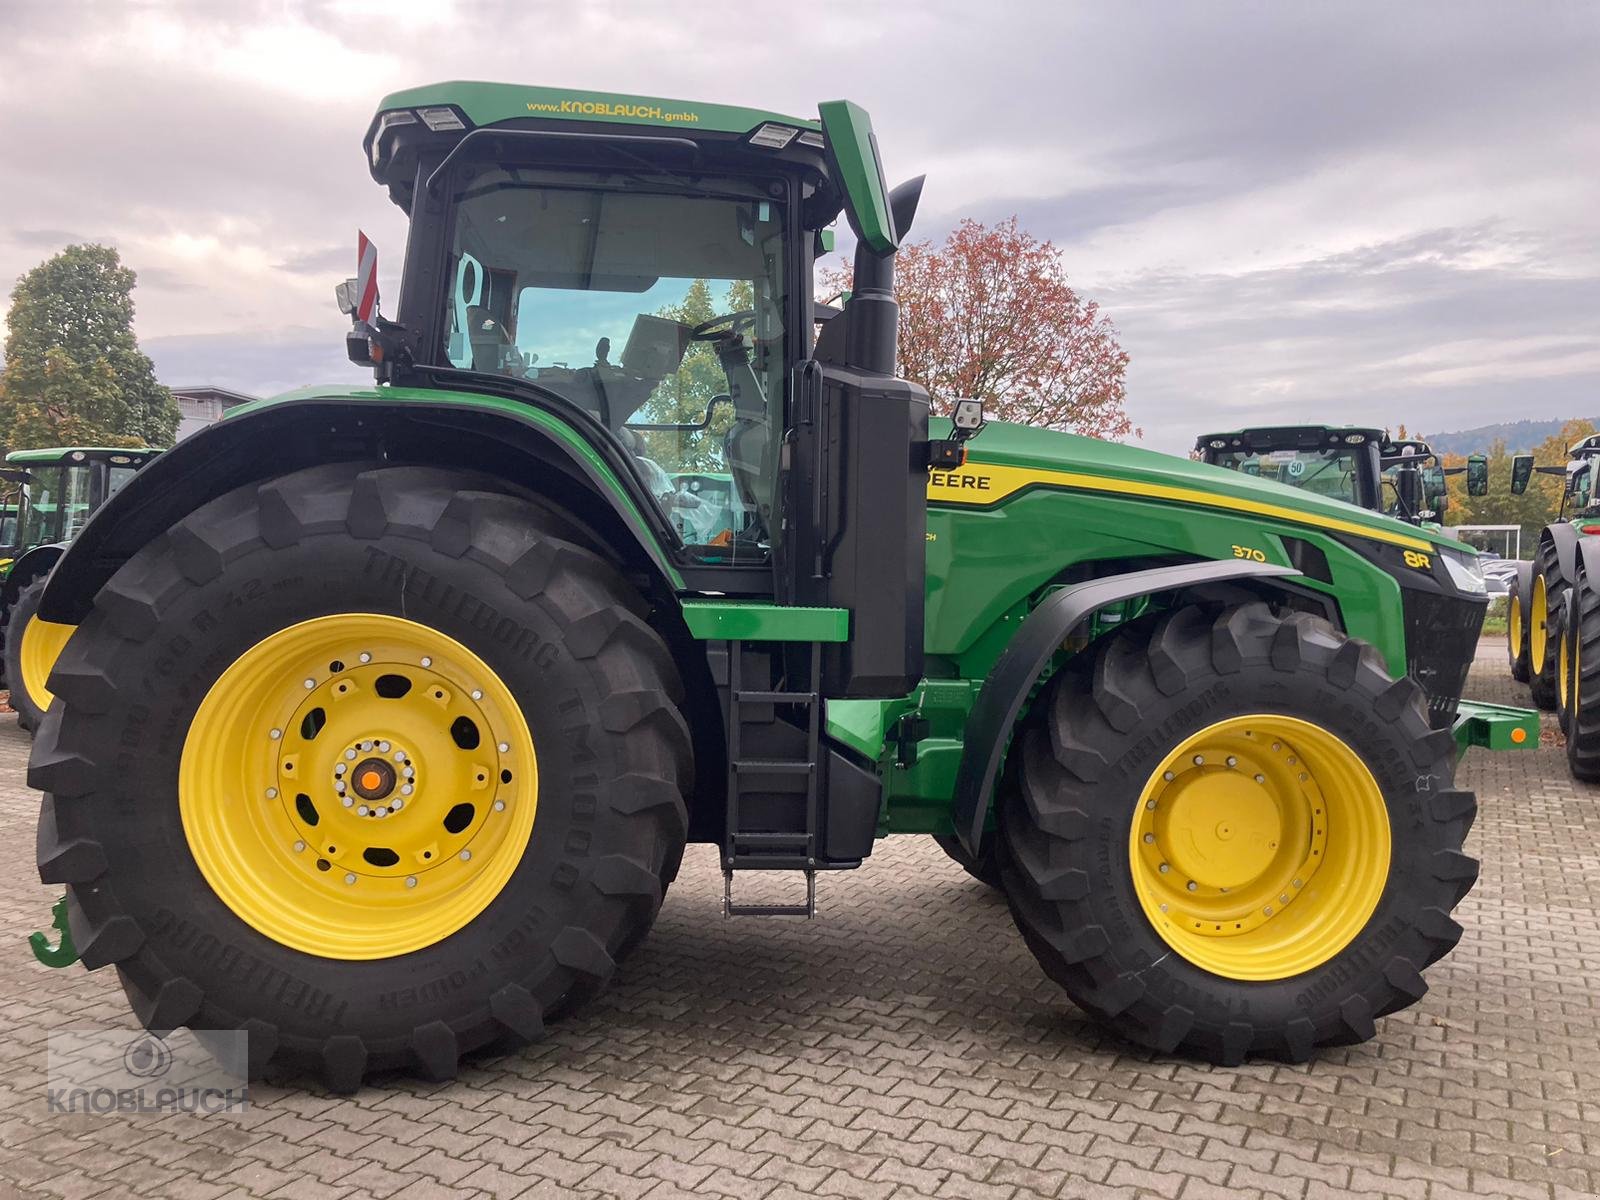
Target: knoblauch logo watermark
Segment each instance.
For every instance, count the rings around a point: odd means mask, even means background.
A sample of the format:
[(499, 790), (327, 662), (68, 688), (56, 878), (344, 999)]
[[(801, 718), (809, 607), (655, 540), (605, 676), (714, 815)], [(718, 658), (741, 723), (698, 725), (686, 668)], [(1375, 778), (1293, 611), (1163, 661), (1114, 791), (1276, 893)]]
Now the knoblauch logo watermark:
[(52, 1113), (102, 1115), (187, 1112), (203, 1115), (243, 1111), (249, 1104), (247, 1061), (248, 1035), (242, 1031), (178, 1030), (163, 1037), (141, 1030), (82, 1029), (49, 1033), (47, 1055), (47, 1110)]

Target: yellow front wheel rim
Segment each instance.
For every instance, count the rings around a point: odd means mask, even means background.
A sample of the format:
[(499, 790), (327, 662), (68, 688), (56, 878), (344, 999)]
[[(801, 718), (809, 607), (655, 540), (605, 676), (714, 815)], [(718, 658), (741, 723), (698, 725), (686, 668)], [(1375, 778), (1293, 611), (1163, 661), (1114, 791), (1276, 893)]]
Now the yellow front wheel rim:
[(1382, 896), (1390, 862), (1390, 827), (1381, 788), (1360, 756), (1335, 734), (1306, 720), (1256, 713), (1215, 723), (1182, 740), (1148, 778), (1132, 823), (1130, 853), (1133, 882), (1143, 912), (1162, 939), (1183, 958), (1216, 975), (1239, 980), (1281, 980), (1313, 969), (1336, 957), (1368, 923)]
[(1563, 637), (1558, 648), (1557, 679), (1558, 707), (1564, 712), (1569, 710), (1569, 654), (1568, 645), (1571, 638)]
[(1513, 590), (1508, 598), (1508, 635), (1513, 659), (1519, 657), (1523, 653), (1524, 635), (1519, 595)]
[(299, 951), (336, 959), (367, 960), (405, 954), (438, 942), (470, 923), (501, 892), (526, 851), (533, 829), (538, 790), (537, 761), (527, 723), (511, 691), (475, 653), (437, 630), (391, 615), (341, 614), (305, 621), (264, 638), (228, 667), (203, 699), (185, 741), (179, 768), (179, 806), (186, 839), (201, 872), (224, 905), (262, 934)]
[(1543, 670), (1547, 651), (1548, 617), (1547, 586), (1542, 575), (1535, 575), (1532, 586), (1530, 607), (1530, 643), (1531, 663), (1534, 670)]
[(24, 624), (19, 654), (22, 688), (41, 713), (47, 711), (54, 699), (46, 684), (57, 659), (75, 630), (75, 626), (46, 621), (33, 616)]

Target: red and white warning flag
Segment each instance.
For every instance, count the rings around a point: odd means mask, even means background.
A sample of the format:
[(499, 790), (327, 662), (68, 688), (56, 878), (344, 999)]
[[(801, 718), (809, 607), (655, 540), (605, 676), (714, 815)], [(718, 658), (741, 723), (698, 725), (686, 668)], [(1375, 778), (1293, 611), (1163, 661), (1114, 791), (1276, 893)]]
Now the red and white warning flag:
[(355, 317), (363, 323), (371, 324), (377, 313), (379, 298), (377, 278), (377, 248), (364, 232), (358, 230), (358, 262)]

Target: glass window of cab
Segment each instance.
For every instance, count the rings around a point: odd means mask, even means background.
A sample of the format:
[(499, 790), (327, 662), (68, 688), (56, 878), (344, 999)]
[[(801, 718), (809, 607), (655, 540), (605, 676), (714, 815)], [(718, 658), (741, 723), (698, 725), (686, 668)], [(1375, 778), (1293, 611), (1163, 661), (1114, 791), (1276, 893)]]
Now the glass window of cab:
[(760, 181), (640, 173), (541, 171), (504, 164), (479, 164), (456, 180), (441, 353), (453, 367), (522, 378), (586, 411), (618, 441), (642, 484), (693, 556), (707, 563), (763, 561), (770, 553), (777, 458), (792, 333), (784, 327), (787, 302), (785, 212)]

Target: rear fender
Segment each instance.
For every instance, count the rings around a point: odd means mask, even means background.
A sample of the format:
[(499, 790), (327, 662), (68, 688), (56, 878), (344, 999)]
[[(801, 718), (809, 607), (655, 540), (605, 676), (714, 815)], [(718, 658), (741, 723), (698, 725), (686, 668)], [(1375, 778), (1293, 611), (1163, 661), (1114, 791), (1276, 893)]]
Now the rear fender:
[(21, 592), (39, 577), (47, 574), (66, 551), (69, 543), (54, 543), (34, 547), (14, 562), (0, 590), (0, 614), (8, 614)]
[(394, 401), (375, 389), (351, 395), (298, 395), (210, 425), (154, 459), (93, 515), (58, 563), (42, 599), (39, 614), (47, 620), (76, 625), (86, 616), (98, 591), (136, 551), (203, 504), (238, 487), (320, 463), (366, 459), (452, 467), (494, 475), (511, 485), (512, 491), (543, 496), (569, 510), (624, 567), (643, 573), (667, 593), (684, 585), (666, 550), (674, 537), (612, 442), (580, 430), (578, 422), (496, 397), (440, 392)]

